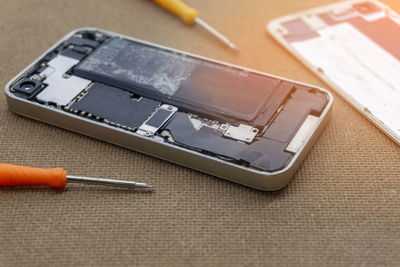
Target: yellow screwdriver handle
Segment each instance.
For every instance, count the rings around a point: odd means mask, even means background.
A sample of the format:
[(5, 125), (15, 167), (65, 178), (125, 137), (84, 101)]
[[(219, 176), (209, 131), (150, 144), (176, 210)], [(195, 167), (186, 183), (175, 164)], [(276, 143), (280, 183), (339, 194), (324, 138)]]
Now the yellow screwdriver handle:
[(196, 9), (191, 8), (186, 5), (186, 4), (179, 0), (152, 0), (167, 10), (173, 13), (181, 18), (185, 23), (190, 25), (194, 24), (195, 20), (199, 15)]

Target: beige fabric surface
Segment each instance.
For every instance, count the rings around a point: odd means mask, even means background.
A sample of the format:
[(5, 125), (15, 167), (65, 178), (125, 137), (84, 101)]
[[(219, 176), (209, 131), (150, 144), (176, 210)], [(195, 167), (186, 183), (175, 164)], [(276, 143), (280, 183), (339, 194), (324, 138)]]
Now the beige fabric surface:
[[(82, 185), (70, 185), (66, 190), (58, 191), (46, 188), (0, 188), (0, 266), (86, 266), (137, 265), (160, 266), (166, 265), (195, 266), (400, 266), (400, 148), (335, 94), (335, 102), (332, 119), (288, 187), (278, 192), (268, 193), (248, 188), (81, 135), (18, 116), (9, 111), (3, 90), (0, 94), (0, 162), (42, 167), (64, 166), (71, 174), (137, 180), (157, 186), (155, 193), (144, 193)], [(159, 44), (329, 88), (273, 40), (265, 31), (265, 24), (271, 19), (307, 8), (331, 2), (327, 0), (300, 1), (280, 0), (220, 0), (186, 1), (197, 8), (203, 19), (234, 41), (241, 50), (240, 54), (231, 53), (200, 28), (186, 26), (148, 0), (72, 0), (66, 1), (52, 0), (12, 1), (0, 0), (0, 82), (3, 87), (15, 75), (69, 31), (86, 26), (102, 28)], [(400, 2), (392, 0), (390, 4), (395, 11), (400, 12)]]

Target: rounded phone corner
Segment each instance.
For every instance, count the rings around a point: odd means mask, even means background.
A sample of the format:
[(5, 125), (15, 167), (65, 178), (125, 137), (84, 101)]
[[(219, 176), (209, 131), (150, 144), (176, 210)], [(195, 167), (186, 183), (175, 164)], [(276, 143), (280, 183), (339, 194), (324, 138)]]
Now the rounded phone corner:
[(280, 26), (279, 21), (278, 19), (274, 19), (272, 20), (267, 23), (266, 22), (265, 28), (268, 33), (273, 34), (279, 27)]

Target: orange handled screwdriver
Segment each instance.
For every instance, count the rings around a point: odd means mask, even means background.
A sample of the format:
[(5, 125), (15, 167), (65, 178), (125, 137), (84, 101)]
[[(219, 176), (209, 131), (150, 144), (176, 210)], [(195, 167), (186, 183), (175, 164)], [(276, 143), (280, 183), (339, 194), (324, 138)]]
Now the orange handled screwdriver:
[(0, 185), (5, 186), (30, 185), (30, 186), (39, 185), (43, 185), (58, 189), (65, 187), (67, 182), (72, 182), (94, 184), (122, 187), (133, 188), (145, 188), (150, 189), (154, 187), (143, 183), (141, 183), (130, 181), (107, 179), (68, 175), (67, 171), (61, 168), (44, 169), (13, 165), (9, 164), (0, 164)]
[(227, 45), (234, 50), (238, 51), (235, 45), (228, 39), (219, 32), (205, 22), (200, 18), (197, 10), (187, 6), (187, 5), (180, 0), (153, 0), (153, 1), (172, 13), (181, 18), (186, 24), (190, 25), (197, 24), (209, 32)]

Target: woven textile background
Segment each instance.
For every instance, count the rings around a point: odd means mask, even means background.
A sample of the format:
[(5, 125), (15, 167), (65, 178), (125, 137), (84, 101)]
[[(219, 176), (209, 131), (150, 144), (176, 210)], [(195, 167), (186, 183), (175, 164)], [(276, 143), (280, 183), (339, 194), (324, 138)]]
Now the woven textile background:
[[(258, 266), (262, 265), (279, 266), (359, 266), (398, 265), (400, 261), (400, 148), (335, 94), (335, 102), (332, 119), (288, 187), (278, 192), (269, 193), (258, 191), (68, 131), (15, 115), (8, 109), (3, 90), (0, 94), (0, 162), (42, 167), (64, 166), (71, 174), (137, 180), (157, 186), (155, 193), (144, 193), (82, 185), (70, 185), (66, 190), (58, 191), (46, 188), (0, 188), (0, 266), (83, 266), (140, 265), (161, 266), (165, 265)], [(197, 7), (203, 19), (229, 37), (242, 51), (238, 54), (231, 53), (200, 28), (187, 26), (148, 0), (72, 0), (66, 1), (52, 0), (0, 1), (0, 84), (4, 87), (8, 81), (64, 35), (74, 29), (88, 26), (102, 28), (159, 44), (329, 88), (274, 41), (265, 31), (265, 24), (271, 19), (318, 5), (334, 2), (327, 0), (300, 1), (288, 0), (219, 0), (185, 1), (191, 5)], [(391, 1), (391, 7), (399, 13), (399, 1)]]

